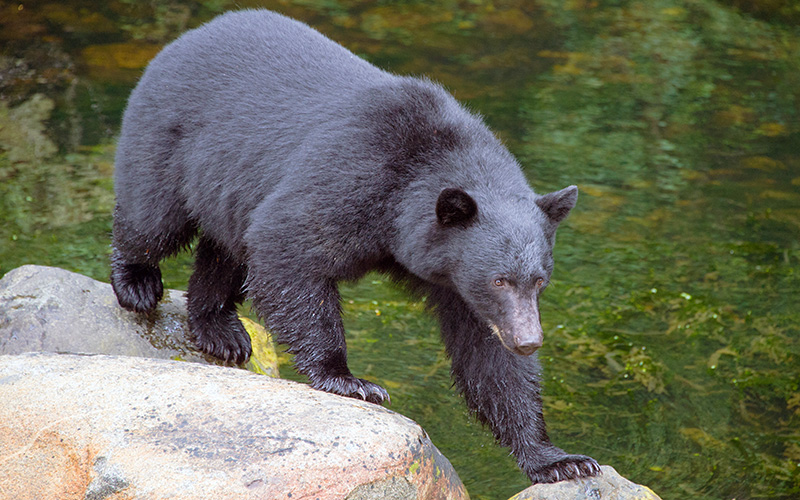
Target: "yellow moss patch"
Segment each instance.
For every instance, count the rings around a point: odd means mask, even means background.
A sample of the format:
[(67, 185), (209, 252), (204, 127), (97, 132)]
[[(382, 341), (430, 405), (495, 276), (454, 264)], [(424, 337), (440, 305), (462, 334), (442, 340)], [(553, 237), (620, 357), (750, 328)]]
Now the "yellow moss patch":
[(772, 172), (780, 170), (785, 170), (787, 169), (786, 165), (779, 161), (765, 156), (754, 156), (742, 159), (742, 166), (749, 169), (753, 169), (768, 172)]
[(149, 62), (161, 49), (161, 45), (141, 43), (115, 43), (117, 44), (94, 45), (88, 47), (83, 50), (82, 54), (85, 60), (88, 65), (97, 68), (110, 70), (117, 69), (140, 69), (145, 67)]
[(277, 355), (273, 339), (270, 333), (262, 326), (256, 322), (248, 318), (240, 316), (239, 318), (244, 326), (251, 339), (253, 352), (251, 358), (245, 366), (247, 370), (257, 373), (279, 379), (278, 360)]
[(783, 135), (787, 132), (786, 128), (783, 124), (777, 123), (762, 123), (757, 130), (757, 133), (769, 137), (774, 137)]

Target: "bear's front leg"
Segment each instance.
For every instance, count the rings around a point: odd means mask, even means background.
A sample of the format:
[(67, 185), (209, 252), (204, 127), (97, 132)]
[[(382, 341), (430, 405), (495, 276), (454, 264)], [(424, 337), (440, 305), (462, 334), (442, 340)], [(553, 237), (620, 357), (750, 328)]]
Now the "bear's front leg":
[(539, 379), (541, 370), (535, 355), (523, 356), (511, 352), (504, 347), (488, 326), (477, 317), (454, 292), (441, 291), (432, 297), (440, 320), (443, 338), (452, 363), (451, 373), (469, 408), (476, 413), (481, 422), (489, 426), (499, 444), (510, 448), (519, 466), (529, 477), (533, 483), (550, 483), (568, 479), (593, 476), (601, 472), (597, 461), (587, 456), (569, 454), (552, 444), (547, 435), (542, 410)]
[(255, 308), (279, 343), (288, 344), (288, 352), (294, 354), (294, 362), (298, 371), (308, 376), (312, 387), (328, 392), (380, 404), (390, 399), (388, 392), (379, 385), (353, 376), (347, 365), (347, 352), (341, 314), (340, 299), (336, 283), (331, 280), (314, 280), (300, 271), (285, 273), (292, 277), (282, 277), (288, 268), (265, 273), (263, 267), (251, 274), (247, 287)]

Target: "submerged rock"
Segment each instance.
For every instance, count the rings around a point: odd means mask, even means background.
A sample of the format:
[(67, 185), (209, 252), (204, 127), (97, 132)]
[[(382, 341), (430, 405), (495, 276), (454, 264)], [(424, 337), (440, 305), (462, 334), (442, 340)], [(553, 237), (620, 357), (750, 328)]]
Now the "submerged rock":
[(534, 485), (513, 496), (510, 500), (661, 500), (658, 496), (647, 487), (633, 483), (621, 476), (611, 466), (601, 466), (602, 474), (590, 478), (547, 484)]
[(0, 484), (4, 498), (25, 499), (148, 498), (195, 499), (246, 498), (370, 499), (467, 499), (466, 491), (447, 459), (442, 456), (419, 425), (400, 415), (373, 404), (316, 391), (303, 384), (261, 376), (241, 370), (174, 361), (100, 355), (84, 356), (43, 353), (0, 356)]
[[(181, 360), (222, 365), (221, 361), (194, 350), (189, 341), (185, 293), (177, 290), (165, 290), (165, 296), (153, 314), (138, 314), (124, 310), (118, 304), (111, 286), (79, 274), (52, 267), (26, 265), (8, 272), (0, 281), (0, 354), (18, 354), (26, 352), (51, 352), (85, 354), (105, 354)], [(253, 341), (253, 356), (246, 366), (250, 370), (271, 376), (278, 377), (277, 358), (273, 344), (268, 334), (260, 325), (245, 318), (243, 322)]]

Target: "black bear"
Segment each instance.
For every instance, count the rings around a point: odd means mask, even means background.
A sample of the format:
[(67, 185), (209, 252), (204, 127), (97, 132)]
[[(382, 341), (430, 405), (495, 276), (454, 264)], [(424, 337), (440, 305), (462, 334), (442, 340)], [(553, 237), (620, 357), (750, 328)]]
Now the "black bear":
[(198, 350), (240, 364), (251, 355), (250, 339), (236, 316), (236, 307), (246, 296), (280, 342), (288, 345), (299, 371), (307, 375), (315, 388), (380, 404), (389, 397), (382, 386), (354, 377), (348, 368), (337, 281), (358, 279), (371, 270), (383, 271), (427, 298), (440, 323), (455, 383), (478, 418), (489, 425), (500, 445), (508, 446), (533, 483), (596, 475), (600, 466), (587, 456), (569, 454), (549, 443), (543, 418), (536, 350), (543, 342), (537, 301), (551, 276), (555, 230), (577, 201), (576, 186), (540, 196), (531, 191), (515, 159), (477, 116), (468, 112), (438, 85), (427, 80), (393, 75), (377, 68), (302, 23), (265, 10), (247, 10), (226, 14), (180, 37), (152, 60), (131, 96), (123, 119), (116, 160), (111, 283), (122, 307), (136, 312), (153, 311), (163, 294), (159, 261), (187, 246), (198, 233), (195, 268), (188, 285), (189, 326)]

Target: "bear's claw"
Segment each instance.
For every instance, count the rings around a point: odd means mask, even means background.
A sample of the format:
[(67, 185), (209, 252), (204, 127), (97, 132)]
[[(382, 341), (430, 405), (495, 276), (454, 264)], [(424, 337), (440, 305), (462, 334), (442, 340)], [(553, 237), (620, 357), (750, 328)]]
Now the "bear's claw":
[(357, 378), (351, 375), (339, 376), (329, 377), (317, 382), (312, 382), (312, 387), (319, 390), (344, 396), (359, 399), (380, 405), (385, 401), (391, 403), (390, 397), (387, 391), (382, 387), (366, 380)]
[(565, 480), (595, 476), (601, 473), (600, 465), (590, 457), (582, 455), (570, 455), (556, 462), (528, 473), (529, 477), (534, 484), (541, 483), (553, 483)]

